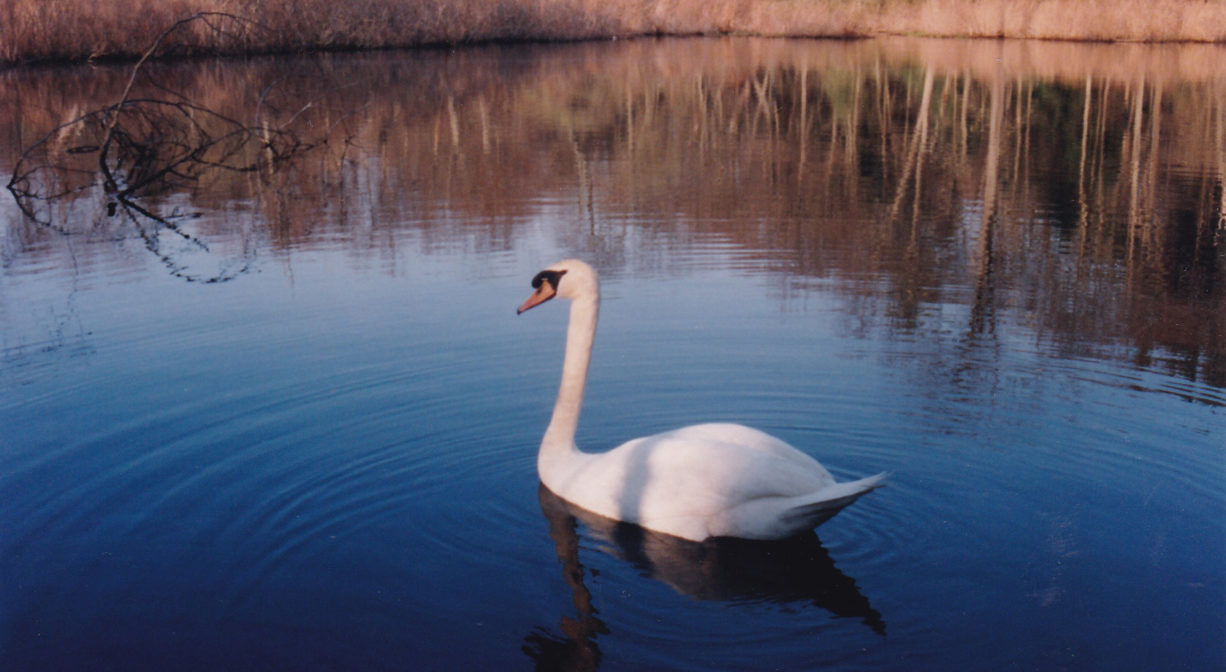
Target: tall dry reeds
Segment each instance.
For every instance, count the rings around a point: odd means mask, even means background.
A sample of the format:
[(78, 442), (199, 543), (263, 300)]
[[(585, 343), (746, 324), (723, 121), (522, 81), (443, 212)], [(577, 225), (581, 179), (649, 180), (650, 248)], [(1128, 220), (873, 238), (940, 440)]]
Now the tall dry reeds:
[(138, 57), (158, 33), (173, 22), (196, 12), (229, 13), (251, 24), (215, 32), (200, 26), (180, 32), (168, 45), (169, 53), (258, 53), (306, 50), (388, 48), (429, 44), (511, 40), (572, 40), (660, 34), (750, 34), (776, 36), (850, 37), (880, 34), (908, 34), (948, 37), (1006, 37), (1069, 40), (1226, 42), (1226, 0), (723, 0), (717, 4), (696, 0), (626, 0), (613, 3), (596, 0), (350, 0), (340, 3), (323, 0), (8, 0), (0, 6), (0, 63)]

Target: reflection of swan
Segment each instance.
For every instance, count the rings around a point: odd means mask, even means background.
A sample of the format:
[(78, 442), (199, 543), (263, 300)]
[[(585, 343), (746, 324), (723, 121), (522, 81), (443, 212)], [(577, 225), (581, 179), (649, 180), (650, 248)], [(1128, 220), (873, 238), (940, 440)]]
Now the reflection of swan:
[(853, 580), (836, 568), (829, 554), (812, 531), (783, 540), (767, 541), (725, 538), (694, 542), (601, 517), (568, 504), (542, 484), (538, 492), (542, 510), (549, 522), (560, 560), (568, 570), (568, 580), (587, 600), (576, 599), (576, 605), (587, 607), (583, 616), (595, 620), (588, 593), (582, 586), (582, 570), (578, 562), (573, 520), (581, 521), (592, 536), (608, 542), (607, 551), (632, 563), (649, 577), (667, 584), (679, 593), (700, 600), (776, 602), (809, 602), (838, 616), (859, 618), (875, 632), (884, 635), (885, 627), (880, 615), (859, 590)]
[(563, 576), (572, 592), (572, 601), (578, 611), (577, 618), (563, 617), (558, 625), (564, 637), (558, 637), (539, 627), (526, 637), (522, 650), (535, 661), (537, 670), (564, 670), (568, 672), (594, 672), (599, 666), (601, 653), (596, 641), (597, 635), (609, 633), (607, 627), (596, 615), (591, 595), (583, 581), (584, 569), (579, 560), (579, 545), (575, 518), (571, 516), (558, 498), (541, 485), (538, 490), (542, 509), (549, 524), (549, 534), (555, 544), (557, 558), (563, 568)]
[(599, 310), (599, 286), (595, 270), (579, 260), (563, 260), (536, 275), (532, 282), (535, 292), (519, 308), (520, 313), (556, 296), (572, 299), (561, 385), (552, 417), (538, 452), (538, 470), (542, 483), (565, 500), (596, 514), (697, 542), (712, 537), (779, 539), (811, 530), (865, 493), (879, 486), (884, 474), (846, 483), (836, 483), (830, 473), (813, 459), (772, 436), (741, 425), (725, 424), (696, 425), (630, 441), (606, 453), (592, 454), (579, 451), (574, 441)]
[(584, 582), (585, 570), (580, 561), (576, 520), (580, 520), (593, 536), (610, 543), (606, 550), (633, 563), (649, 577), (664, 582), (686, 596), (704, 600), (746, 600), (784, 603), (808, 601), (838, 616), (859, 618), (875, 632), (884, 636), (886, 628), (879, 612), (873, 609), (851, 579), (838, 570), (813, 531), (781, 541), (758, 541), (738, 539), (712, 539), (701, 542), (689, 541), (595, 515), (566, 503), (542, 484), (538, 488), (539, 499), (577, 614), (560, 618), (558, 635), (540, 626), (525, 637), (521, 650), (535, 661), (535, 670), (595, 672), (603, 657), (596, 638), (610, 632), (592, 604), (592, 596)]

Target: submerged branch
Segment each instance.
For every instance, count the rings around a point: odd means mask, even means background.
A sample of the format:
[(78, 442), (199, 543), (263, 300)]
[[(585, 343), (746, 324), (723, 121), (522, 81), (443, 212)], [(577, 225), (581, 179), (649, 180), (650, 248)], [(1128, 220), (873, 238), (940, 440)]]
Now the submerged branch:
[[(158, 83), (147, 74), (146, 66), (170, 35), (193, 23), (202, 23), (211, 30), (224, 32), (227, 21), (246, 27), (258, 25), (226, 12), (201, 12), (174, 22), (159, 34), (134, 66), (117, 102), (84, 113), (52, 129), (22, 152), (6, 185), (22, 213), (37, 225), (67, 236), (72, 231), (56, 223), (51, 207), (67, 198), (80, 199), (86, 192), (99, 191), (106, 218), (122, 212), (151, 250), (180, 278), (212, 282), (228, 280), (234, 275), (193, 276), (160, 247), (159, 232), (166, 231), (193, 244), (193, 248), (207, 252), (209, 247), (175, 222), (183, 216), (177, 213), (159, 214), (155, 207), (138, 202), (196, 182), (213, 171), (244, 172), (268, 171), (318, 144), (305, 141), (290, 128), (302, 109), (278, 127), (259, 116), (248, 125)], [(145, 74), (153, 89), (165, 97), (132, 97), (141, 76)]]

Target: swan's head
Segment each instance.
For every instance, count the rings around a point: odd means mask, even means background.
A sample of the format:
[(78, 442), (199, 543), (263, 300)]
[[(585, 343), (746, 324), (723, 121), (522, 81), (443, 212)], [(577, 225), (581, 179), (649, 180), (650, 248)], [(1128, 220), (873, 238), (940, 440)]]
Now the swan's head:
[(559, 297), (574, 300), (582, 298), (599, 298), (599, 285), (596, 271), (586, 263), (575, 259), (569, 259), (554, 263), (534, 276), (531, 283), (535, 291), (517, 310), (518, 315), (555, 297)]

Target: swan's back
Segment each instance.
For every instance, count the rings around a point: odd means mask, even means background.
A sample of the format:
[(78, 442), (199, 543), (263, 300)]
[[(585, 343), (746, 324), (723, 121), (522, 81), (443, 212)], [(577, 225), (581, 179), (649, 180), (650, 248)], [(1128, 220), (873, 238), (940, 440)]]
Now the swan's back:
[(783, 460), (808, 473), (814, 478), (834, 483), (833, 476), (819, 463), (787, 443), (767, 433), (744, 425), (729, 423), (706, 423), (681, 428), (667, 433), (677, 438), (702, 442), (714, 442), (734, 444), (767, 455)]

